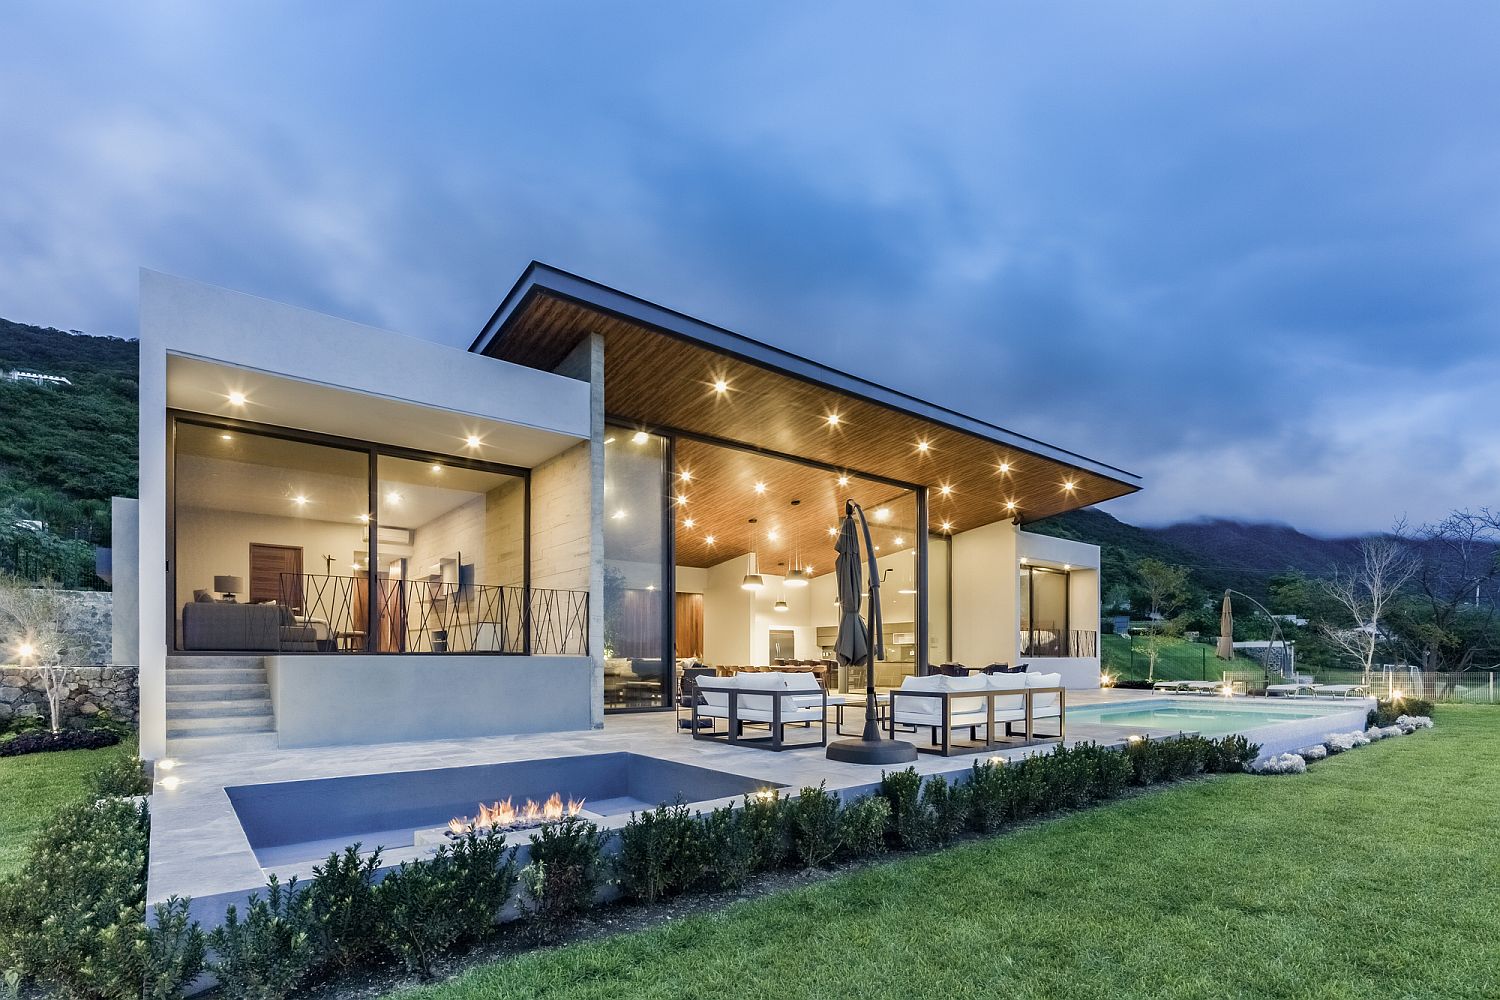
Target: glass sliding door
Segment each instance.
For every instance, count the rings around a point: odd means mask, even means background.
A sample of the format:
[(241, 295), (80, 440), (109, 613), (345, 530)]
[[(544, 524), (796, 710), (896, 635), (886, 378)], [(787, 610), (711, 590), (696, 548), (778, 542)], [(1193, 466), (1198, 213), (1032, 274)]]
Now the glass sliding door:
[(381, 652), (523, 652), (527, 647), (526, 482), (523, 477), (431, 459), (378, 456), (376, 576), (382, 618), (376, 645)]
[(1022, 566), (1020, 577), (1020, 655), (1037, 657), (1063, 657), (1068, 655), (1069, 621), (1069, 575), (1067, 571), (1037, 566)]
[(672, 665), (666, 640), (667, 602), (672, 596), (666, 576), (669, 544), (667, 498), (664, 488), (669, 447), (667, 438), (628, 428), (610, 427), (606, 431), (604, 501), (604, 557), (605, 708), (615, 710), (662, 708), (669, 705)]

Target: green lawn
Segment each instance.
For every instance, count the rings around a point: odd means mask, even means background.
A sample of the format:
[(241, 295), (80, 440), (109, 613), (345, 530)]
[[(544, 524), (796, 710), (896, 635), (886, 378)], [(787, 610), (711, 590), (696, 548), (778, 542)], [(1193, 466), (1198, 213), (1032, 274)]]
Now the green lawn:
[(83, 794), (90, 774), (119, 756), (128, 756), (136, 752), (134, 737), (111, 748), (31, 754), (19, 757), (0, 758), (0, 876), (9, 874), (19, 866), (31, 839), (57, 808)]
[(1300, 778), (1223, 777), (1165, 790), (926, 857), (906, 859), (641, 933), (562, 948), (474, 969), (451, 983), (401, 994), (407, 1000), (476, 1000), (492, 998), (819, 998), (856, 995), (895, 1000), (980, 997), (1249, 998), (1500, 997), (1500, 965), (1493, 950), (1500, 939), (1500, 870), (1488, 832), (1500, 827), (1500, 709), (1443, 707), (1436, 730), (1381, 743), (1331, 759)]
[[(1154, 680), (1218, 680), (1226, 669), (1239, 679), (1252, 679), (1256, 688), (1260, 687), (1264, 679), (1264, 670), (1259, 662), (1245, 656), (1236, 656), (1234, 661), (1228, 662), (1217, 659), (1214, 646), (1170, 637), (1162, 637)], [(1149, 664), (1145, 649), (1145, 640), (1136, 638), (1133, 655), (1130, 637), (1104, 634), (1101, 638), (1101, 669), (1121, 680), (1147, 680)]]

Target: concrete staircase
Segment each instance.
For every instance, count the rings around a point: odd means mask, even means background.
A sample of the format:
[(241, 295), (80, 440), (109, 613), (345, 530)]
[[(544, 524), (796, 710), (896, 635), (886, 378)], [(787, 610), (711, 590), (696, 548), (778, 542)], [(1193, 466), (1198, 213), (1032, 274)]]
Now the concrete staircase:
[(209, 655), (205, 656), (168, 656), (166, 673), (166, 713), (168, 742), (181, 748), (231, 745), (240, 749), (269, 749), (275, 746), (275, 723), (264, 661), (261, 656)]

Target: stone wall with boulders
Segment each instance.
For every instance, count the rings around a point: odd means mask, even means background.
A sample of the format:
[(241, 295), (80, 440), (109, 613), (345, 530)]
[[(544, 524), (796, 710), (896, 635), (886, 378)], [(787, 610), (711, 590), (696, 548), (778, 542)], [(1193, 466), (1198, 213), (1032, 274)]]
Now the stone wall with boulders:
[[(138, 725), (139, 712), (138, 667), (91, 666), (67, 668), (68, 693), (63, 700), (61, 715), (64, 728), (83, 728), (102, 711), (107, 711), (113, 719)], [(50, 722), (50, 711), (40, 670), (32, 667), (0, 666), (0, 728), (8, 726), (14, 717), (32, 715)]]
[(65, 662), (93, 666), (109, 664), (111, 660), (112, 636), (112, 594), (107, 591), (59, 591), (58, 596), (63, 605), (62, 630), (68, 641)]

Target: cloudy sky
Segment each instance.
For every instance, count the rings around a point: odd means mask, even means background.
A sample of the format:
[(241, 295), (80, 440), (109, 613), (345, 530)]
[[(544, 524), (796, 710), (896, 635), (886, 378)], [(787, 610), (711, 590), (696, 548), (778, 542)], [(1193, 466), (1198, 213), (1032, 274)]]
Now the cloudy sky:
[(854, 371), (1145, 475), (1147, 491), (1108, 508), (1139, 524), (1210, 515), (1274, 520), (1325, 533), (1382, 528), (1402, 512), (1419, 521), (1456, 506), (1500, 503), (1500, 4), (1474, 2), (1012, 3), (978, 5), (563, 3), (531, 4), (71, 4), (52, 1), (0, 7), (0, 317), (97, 333), (134, 336), (137, 268), (145, 265), (465, 347), (528, 260), (536, 257), (820, 360), (858, 358)]

